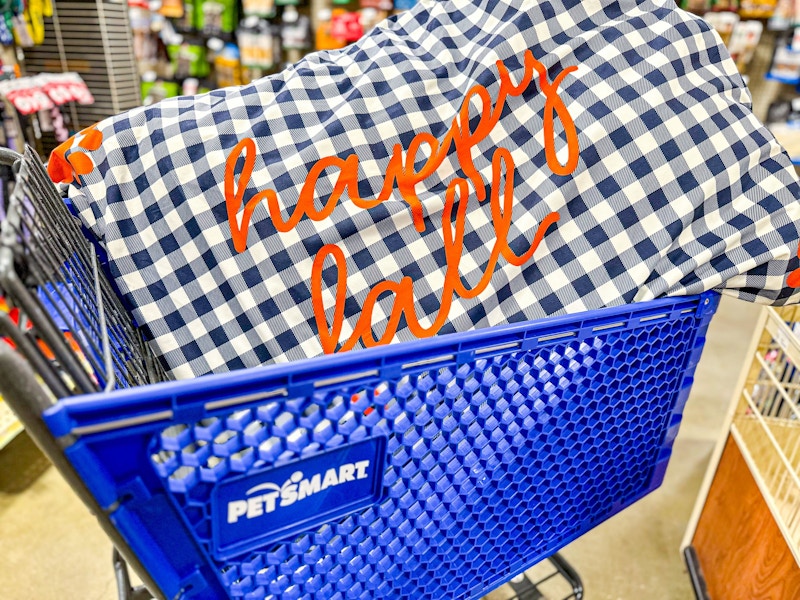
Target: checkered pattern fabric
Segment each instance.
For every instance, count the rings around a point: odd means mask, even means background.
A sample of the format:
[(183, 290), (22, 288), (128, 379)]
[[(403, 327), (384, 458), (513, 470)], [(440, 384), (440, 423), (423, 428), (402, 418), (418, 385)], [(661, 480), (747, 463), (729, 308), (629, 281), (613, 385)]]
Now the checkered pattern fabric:
[[(406, 148), (420, 131), (442, 140), (473, 85), (482, 84), (494, 100), (498, 92), (498, 59), (519, 82), (526, 49), (547, 68), (551, 78), (571, 66), (579, 67), (562, 80), (558, 92), (575, 124), (580, 148), (578, 166), (570, 175), (557, 175), (549, 168), (545, 150), (545, 99), (536, 76), (522, 95), (509, 98), (498, 124), (471, 154), (489, 189), (494, 150), (505, 147), (517, 163), (509, 246), (522, 255), (546, 214), (559, 213), (532, 258), (519, 268), (500, 257), (488, 287), (476, 298), (455, 297), (440, 334), (714, 289), (748, 300), (776, 304), (799, 301), (800, 293), (787, 285), (787, 275), (797, 267), (800, 186), (788, 157), (751, 112), (750, 95), (717, 35), (700, 19), (676, 9), (672, 0), (422, 0), (415, 9), (386, 21), (354, 45), (341, 51), (314, 53), (283, 72), (240, 87), (166, 101), (101, 121), (102, 146), (82, 151), (92, 162), (69, 192), (82, 218), (108, 252), (112, 277), (174, 376), (185, 377), (321, 355), (323, 351), (312, 305), (312, 261), (325, 244), (337, 245), (345, 253), (348, 275), (341, 341), (351, 334), (370, 291), (381, 281), (413, 280), (414, 306), (423, 326), (431, 322), (441, 307), (446, 261), (441, 214), (448, 183), (465, 175), (454, 151), (416, 190), (425, 215), (426, 229), (420, 233), (399, 193), (367, 211), (343, 197), (329, 217), (318, 221), (305, 218), (288, 232), (278, 232), (264, 202), (255, 207), (244, 252), (234, 250), (224, 194), (225, 165), (233, 147), (244, 138), (253, 137), (258, 150), (245, 201), (263, 188), (275, 189), (286, 220), (312, 167), (324, 156), (359, 156), (358, 190), (364, 199), (379, 195), (395, 144)], [(488, 201), (478, 202), (471, 186), (459, 273), (466, 287), (476, 286), (491, 259), (498, 232)], [(371, 320), (378, 338), (384, 330), (397, 298), (385, 292), (376, 303)], [(329, 314), (338, 290), (331, 260), (324, 269), (322, 297)], [(338, 173), (329, 168), (316, 185), (318, 210), (333, 191)], [(564, 127), (555, 119), (556, 145), (561, 161), (566, 154)], [(393, 342), (414, 339), (405, 319), (401, 319)]]

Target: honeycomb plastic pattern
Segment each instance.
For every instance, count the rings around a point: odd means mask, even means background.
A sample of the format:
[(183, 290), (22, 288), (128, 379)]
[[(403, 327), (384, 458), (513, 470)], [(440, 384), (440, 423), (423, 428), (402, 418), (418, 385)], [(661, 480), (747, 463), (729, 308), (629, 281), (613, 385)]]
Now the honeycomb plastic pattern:
[(419, 371), (399, 378), (277, 401), (188, 424), (170, 425), (154, 438), (151, 462), (212, 563), (209, 497), (216, 481), (373, 436), (388, 436), (382, 502), (246, 556), (235, 562), (216, 563), (220, 579), (231, 597), (248, 600), (441, 599), (465, 598), (551, 552), (643, 494), (650, 484), (681, 385), (689, 349), (694, 339), (696, 318), (691, 313), (676, 320), (554, 344), (529, 351), (513, 351), (449, 368)]

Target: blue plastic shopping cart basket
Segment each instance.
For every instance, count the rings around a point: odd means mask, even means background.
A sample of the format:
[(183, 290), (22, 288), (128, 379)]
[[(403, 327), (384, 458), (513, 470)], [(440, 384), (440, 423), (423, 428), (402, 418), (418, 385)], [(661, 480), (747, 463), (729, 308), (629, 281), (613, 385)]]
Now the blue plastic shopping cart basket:
[[(158, 382), (163, 376), (106, 279), (92, 247), (47, 179), (39, 160), (30, 152), (20, 161), (0, 251), (0, 285), (29, 318), (31, 327), (17, 327), (0, 318), (0, 326), (27, 361), (5, 351), (0, 353), (2, 379), (0, 386), (37, 440), (153, 592), (163, 598), (320, 600), (325, 599), (477, 599), (660, 486), (718, 296), (713, 294), (661, 300), (459, 334), (177, 382)], [(49, 402), (34, 379), (30, 364), (59, 401)]]

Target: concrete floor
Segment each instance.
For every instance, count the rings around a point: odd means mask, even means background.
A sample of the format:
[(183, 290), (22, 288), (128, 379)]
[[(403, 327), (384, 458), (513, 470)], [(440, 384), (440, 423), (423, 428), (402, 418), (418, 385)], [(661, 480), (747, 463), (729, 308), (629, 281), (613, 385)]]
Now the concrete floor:
[[(725, 298), (711, 327), (707, 344), (665, 481), (659, 490), (567, 547), (562, 553), (583, 577), (587, 600), (690, 600), (693, 596), (679, 553), (679, 545), (709, 458), (720, 430), (758, 313), (758, 307)], [(22, 491), (15, 491), (13, 486), (0, 484), (0, 595), (4, 600), (110, 600), (116, 596), (110, 563), (111, 545), (91, 516), (51, 467)], [(499, 600), (510, 597), (506, 590), (500, 590), (491, 596)]]

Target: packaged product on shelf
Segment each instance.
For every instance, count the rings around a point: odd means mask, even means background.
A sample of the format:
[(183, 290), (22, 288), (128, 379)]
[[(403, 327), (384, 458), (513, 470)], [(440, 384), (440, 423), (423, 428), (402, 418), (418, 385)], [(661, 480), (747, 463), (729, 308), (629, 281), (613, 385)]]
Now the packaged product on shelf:
[(167, 47), (174, 67), (174, 77), (179, 80), (189, 77), (203, 78), (209, 74), (209, 64), (206, 59), (205, 52), (206, 48), (204, 43), (189, 43), (185, 42), (178, 45), (174, 45)]
[(317, 14), (317, 28), (315, 34), (315, 46), (317, 50), (332, 50), (341, 48), (347, 44), (344, 40), (333, 36), (331, 31), (333, 12), (330, 8), (323, 8)]
[(55, 105), (60, 106), (69, 102), (76, 102), (82, 105), (89, 105), (94, 103), (94, 99), (88, 87), (81, 77), (77, 73), (69, 72), (68, 73), (46, 74), (41, 74), (32, 78), (37, 85), (48, 95)]
[(161, 0), (161, 7), (157, 10), (160, 14), (168, 18), (175, 18), (177, 19), (183, 17), (184, 13), (184, 4), (183, 0)]
[(0, 103), (0, 114), (2, 114), (3, 146), (20, 153), (24, 151), (25, 142), (17, 125), (18, 120), (12, 110), (7, 110)]
[(25, 20), (24, 16), (17, 14), (12, 17), (14, 41), (19, 46), (23, 48), (29, 48), (35, 46), (34, 42), (32, 32), (28, 24)]
[(703, 17), (717, 32), (725, 45), (729, 46), (732, 34), (734, 29), (739, 22), (740, 18), (736, 13), (724, 11), (725, 12), (712, 12), (706, 13)]
[(151, 62), (156, 56), (155, 43), (151, 35), (150, 20), (150, 11), (142, 8), (134, 7), (129, 9), (129, 19), (131, 28), (133, 35), (133, 49), (136, 60), (139, 64)]
[(744, 72), (751, 61), (762, 35), (763, 29), (763, 25), (760, 21), (742, 21), (735, 27), (728, 47), (732, 58), (735, 61), (740, 72)]
[(276, 12), (275, 5), (275, 0), (242, 0), (242, 9), (245, 16), (256, 16), (268, 18), (274, 16)]
[(223, 49), (215, 58), (214, 65), (217, 86), (221, 87), (237, 86), (242, 84), (241, 73), (240, 53), (237, 45), (228, 43)]
[(211, 35), (217, 35), (223, 31), (222, 24), (222, 17), (224, 10), (224, 5), (217, 2), (205, 1), (200, 4), (200, 23), (197, 29)]
[(16, 49), (6, 46), (0, 46), (0, 81), (21, 77), (21, 71), (17, 59)]
[(153, 79), (144, 75), (141, 87), (141, 93), (143, 100), (143, 105), (148, 106), (170, 97), (175, 97), (180, 95), (180, 87), (176, 82)]
[(195, 11), (195, 15), (196, 19), (195, 26), (197, 30), (209, 35), (218, 35), (224, 33), (232, 33), (235, 29), (238, 22), (237, 5), (237, 0), (197, 0)]
[(181, 95), (185, 96), (189, 96), (196, 95), (199, 89), (199, 80), (195, 78), (188, 78), (182, 83)]
[(7, 46), (12, 46), (14, 43), (13, 27), (13, 23), (10, 16), (8, 19), (4, 18), (0, 15), (0, 44)]
[(418, 0), (394, 0), (394, 10), (408, 10), (412, 8), (417, 4)]
[(800, 0), (779, 0), (772, 15), (769, 20), (768, 29), (772, 31), (783, 31), (789, 28), (796, 19), (800, 20)]
[(244, 19), (240, 24), (236, 32), (236, 37), (240, 54), (240, 63), (243, 68), (248, 66), (257, 65), (258, 48), (257, 37), (257, 26), (260, 19), (256, 16), (252, 16)]
[[(284, 8), (281, 21), (281, 38), (284, 51), (293, 51), (304, 50), (308, 48), (310, 39), (310, 22), (307, 16), (299, 13), (293, 4)], [(286, 59), (292, 62), (300, 59), (299, 55), (296, 59)]]
[(783, 39), (778, 40), (773, 57), (771, 66), (767, 78), (791, 84), (796, 84), (800, 83), (800, 52), (794, 51), (790, 45)]
[(183, 0), (183, 11), (180, 17), (175, 22), (176, 26), (182, 31), (190, 31), (194, 29), (196, 18), (195, 12), (196, 0)]
[(50, 0), (27, 0), (25, 7), (24, 16), (31, 32), (34, 45), (39, 45), (43, 43), (45, 38), (45, 34), (44, 17), (53, 17), (52, 5)]
[(737, 11), (739, 7), (739, 0), (712, 0), (710, 9), (713, 11)]
[(46, 74), (0, 81), (0, 94), (8, 100), (20, 114), (27, 115), (42, 111), (49, 111), (54, 107), (63, 105), (69, 102), (77, 102), (81, 104), (91, 104), (95, 101), (82, 79), (77, 73), (62, 73)]
[(781, 100), (770, 104), (765, 121), (765, 124), (769, 125), (773, 123), (785, 122), (791, 111), (791, 104), (787, 101)]
[(739, 14), (744, 19), (771, 18), (775, 12), (778, 2), (778, 0), (740, 0), (740, 5)]
[(217, 56), (225, 49), (225, 42), (217, 37), (210, 37), (206, 43), (206, 60), (211, 66), (215, 63)]
[(29, 87), (15, 87), (1, 93), (7, 98), (20, 114), (25, 115), (29, 115), (42, 110), (48, 110), (54, 106), (53, 102), (50, 99), (44, 92), (37, 88)]
[(364, 35), (364, 31), (359, 12), (352, 12), (340, 9), (334, 9), (331, 24), (330, 32), (333, 37), (348, 43), (356, 41)]
[(381, 11), (390, 11), (394, 8), (394, 4), (393, 0), (360, 0), (360, 5), (362, 9), (366, 8), (370, 8), (375, 9)]
[[(792, 102), (786, 102), (785, 112), (782, 119), (778, 122), (774, 122), (768, 127), (778, 142), (787, 152), (795, 165), (800, 167), (800, 98), (795, 98)], [(771, 105), (770, 110), (774, 109)], [(798, 333), (796, 329), (794, 333)]]
[(680, 8), (692, 12), (701, 14), (707, 12), (711, 7), (711, 0), (680, 0), (678, 4)]
[(63, 114), (57, 106), (49, 111), (50, 125), (51, 125), (55, 140), (59, 143), (66, 141), (70, 136), (70, 131), (67, 127)]
[(280, 66), (285, 63), (281, 36), (281, 24), (273, 22), (271, 24), (271, 30), (273, 42), (273, 59), (276, 66)]
[(267, 69), (274, 65), (272, 30), (270, 23), (259, 17), (254, 16), (244, 19), (237, 31), (237, 37), (240, 53), (240, 62), (243, 67), (251, 67)]

